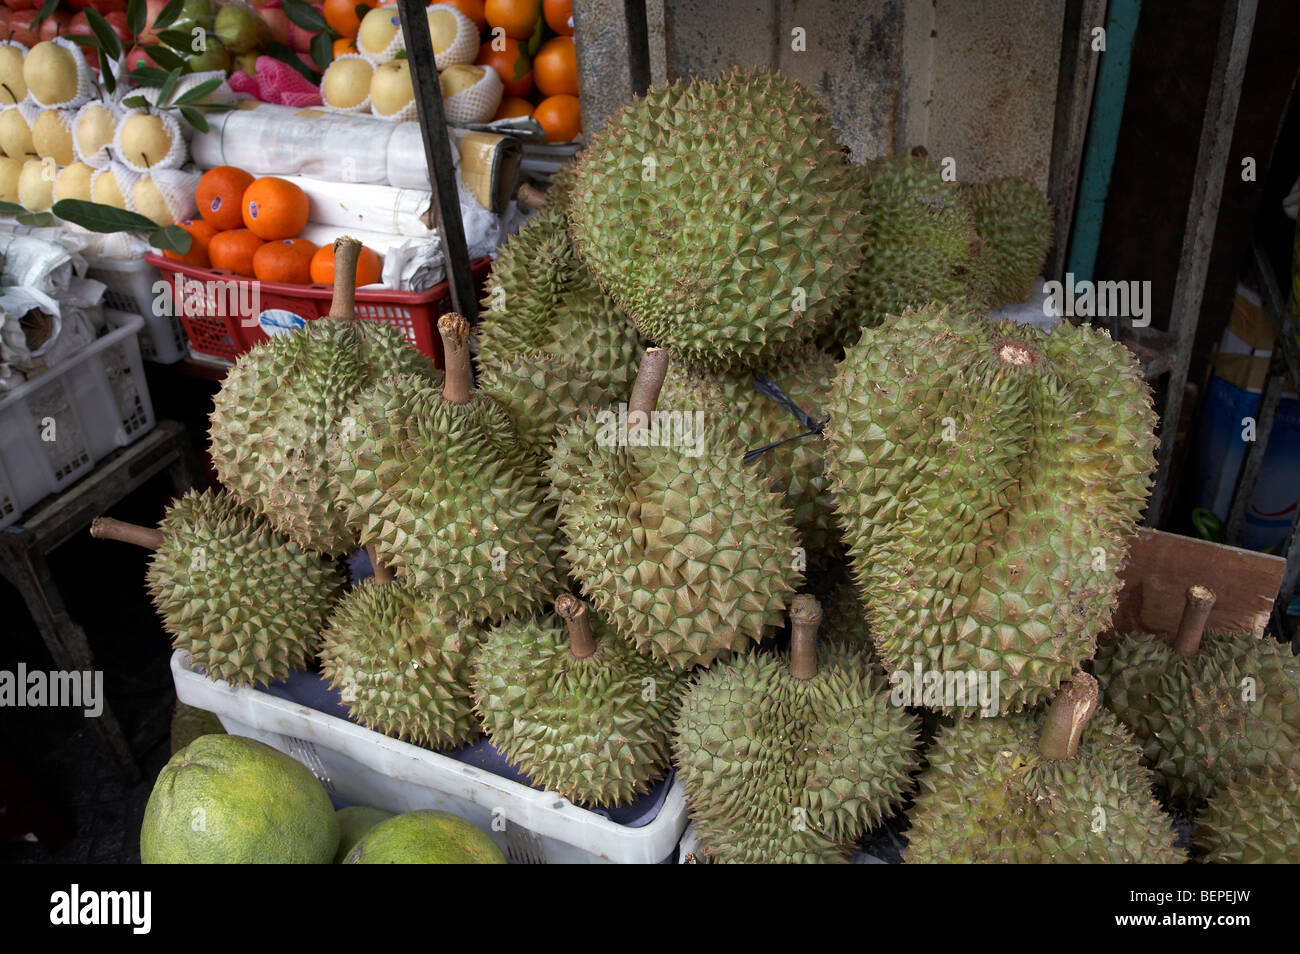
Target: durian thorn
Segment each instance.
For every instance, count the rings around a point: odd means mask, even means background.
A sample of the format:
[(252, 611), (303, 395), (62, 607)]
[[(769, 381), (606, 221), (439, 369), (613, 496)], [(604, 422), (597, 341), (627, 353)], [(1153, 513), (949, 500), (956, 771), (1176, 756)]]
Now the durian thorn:
[(164, 535), (160, 530), (124, 522), (111, 518), (100, 516), (93, 519), (90, 529), (92, 537), (129, 543), (144, 547), (150, 550), (157, 550), (163, 545)]
[(1044, 720), (1039, 738), (1038, 747), (1041, 754), (1048, 759), (1071, 759), (1076, 757), (1082, 734), (1098, 704), (1099, 689), (1096, 679), (1086, 672), (1079, 672), (1062, 688), (1053, 701)]
[(1180, 655), (1186, 658), (1193, 658), (1197, 655), (1210, 613), (1217, 597), (1209, 588), (1199, 584), (1194, 584), (1187, 590), (1185, 605), (1174, 642), (1174, 649)]
[(548, 194), (527, 183), (523, 183), (518, 187), (517, 194), (518, 201), (535, 210), (542, 210), (548, 203)]
[(350, 320), (355, 320), (355, 290), (357, 263), (362, 245), (358, 240), (346, 235), (337, 238), (334, 243), (334, 284), (329, 317)]
[(386, 585), (393, 582), (395, 576), (391, 568), (379, 561), (377, 553), (377, 547), (372, 544), (365, 548), (374, 572), (374, 582), (378, 585)]
[(469, 325), (465, 318), (454, 312), (448, 312), (438, 319), (438, 329), (443, 341), (444, 361), (444, 381), (442, 393), (443, 399), (455, 405), (468, 404), (472, 396), (472, 375), (468, 345)]
[(586, 602), (568, 592), (557, 597), (555, 604), (555, 612), (567, 623), (569, 638), (569, 648), (574, 658), (581, 659), (590, 657), (597, 651), (598, 644), (591, 626), (590, 613)]
[(790, 615), (792, 632), (791, 647), (790, 673), (794, 678), (803, 680), (811, 678), (816, 675), (818, 670), (817, 651), (817, 632), (823, 617), (823, 611), (818, 601), (810, 594), (798, 594), (793, 598), (790, 608)]
[(668, 353), (664, 348), (650, 347), (643, 354), (628, 402), (628, 423), (627, 430), (630, 435), (649, 422), (649, 417), (655, 410), (668, 368)]

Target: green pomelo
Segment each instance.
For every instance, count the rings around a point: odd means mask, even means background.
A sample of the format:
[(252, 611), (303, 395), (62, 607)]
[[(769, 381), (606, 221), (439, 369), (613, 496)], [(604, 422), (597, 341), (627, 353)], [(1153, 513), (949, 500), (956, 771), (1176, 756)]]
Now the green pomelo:
[(379, 823), (394, 817), (393, 813), (381, 809), (365, 806), (350, 806), (336, 811), (336, 816), (340, 830), (339, 844), (334, 857), (335, 864), (344, 863), (352, 850), (361, 839), (365, 835)]
[(352, 850), (344, 863), (350, 864), (506, 864), (504, 855), (487, 835), (468, 821), (452, 814), (433, 810), (418, 810), (403, 814), (382, 822), (370, 830)]

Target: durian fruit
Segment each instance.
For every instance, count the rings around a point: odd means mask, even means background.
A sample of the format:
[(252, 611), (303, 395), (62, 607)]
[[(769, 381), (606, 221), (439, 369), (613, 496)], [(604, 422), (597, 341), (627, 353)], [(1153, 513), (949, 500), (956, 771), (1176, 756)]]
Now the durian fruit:
[(962, 194), (973, 211), (976, 228), (994, 264), (993, 304), (1026, 301), (1031, 295), (1035, 278), (1039, 275), (1052, 242), (1053, 212), (1047, 197), (1034, 185), (1016, 177), (1007, 177), (980, 184), (962, 186)]
[(867, 331), (841, 364), (828, 401), (828, 462), (837, 511), (861, 596), (870, 613), (875, 648), (887, 670), (982, 671), (1000, 673), (1000, 712), (1016, 712), (1047, 697), (1094, 651), (1097, 636), (1111, 617), (1130, 540), (1142, 511), (1154, 462), (1154, 418), (1149, 391), (1133, 354), (1099, 330), (1062, 324), (1049, 333), (935, 306), (907, 312)]
[(617, 401), (618, 396), (591, 380), (569, 360), (541, 351), (533, 354), (500, 358), (495, 364), (484, 368), (478, 382), (483, 391), (500, 405), (508, 416), (520, 441), (541, 460), (549, 458), (556, 436), (564, 427)]
[(447, 370), (440, 392), (425, 378), (408, 375), (386, 379), (355, 401), (346, 412), (356, 425), (336, 440), (332, 450), (339, 504), (353, 532), (364, 544), (376, 546), (378, 560), (425, 592), (433, 612), (482, 623), (532, 611), (539, 593), (563, 589), (559, 542), (551, 506), (547, 502), (536, 458), (517, 438), (503, 409), (487, 396), (471, 388), (467, 321), (452, 312), (439, 318)]
[(470, 666), (484, 633), (471, 623), (435, 612), (428, 598), (405, 579), (383, 584), (369, 580), (354, 588), (339, 602), (323, 633), (319, 650), (321, 670), (357, 722), (390, 737), (435, 749), (453, 748), (473, 740), (479, 733), (470, 686)]
[(832, 304), (861, 258), (863, 220), (856, 185), (823, 104), (779, 73), (732, 71), (712, 80), (681, 80), (633, 100), (612, 117), (576, 161), (569, 201), (574, 241), (593, 272), (647, 338), (710, 370), (764, 367), (810, 337), (829, 318)]
[(801, 578), (795, 551), (799, 538), (782, 499), (756, 469), (740, 464), (745, 448), (735, 440), (729, 424), (701, 412), (656, 408), (667, 365), (666, 351), (647, 349), (628, 406), (601, 412), (565, 430), (557, 441), (549, 472), (572, 572), (601, 613), (641, 650), (677, 669), (710, 664), (721, 655), (745, 649), (780, 624), (788, 600)]
[(572, 246), (564, 213), (547, 207), (505, 243), (491, 271), (476, 332), (479, 364), (485, 373), (512, 377), (506, 365), (528, 359), (540, 352), (565, 365), (570, 382), (577, 386), (596, 385), (624, 398), (634, 376), (642, 347), (635, 327), (593, 279)]
[(825, 421), (824, 409), (836, 366), (828, 355), (809, 344), (801, 347), (782, 360), (780, 369), (758, 377), (751, 373), (713, 373), (681, 364), (671, 365), (660, 402), (666, 407), (699, 410), (726, 420), (735, 437), (748, 451), (769, 447), (748, 465), (768, 476), (774, 489), (785, 495), (810, 563), (821, 563), (840, 541), (826, 467), (824, 439), (818, 434), (810, 434), (789, 409), (757, 389), (762, 383), (773, 383), (817, 424)]
[(871, 634), (871, 629), (866, 607), (859, 598), (856, 588), (851, 581), (845, 580), (837, 586), (826, 607), (820, 635), (823, 642), (853, 647), (874, 657), (874, 647)]
[(685, 679), (641, 654), (571, 594), (562, 594), (555, 602), (555, 612), (565, 624), (553, 619), (510, 620), (490, 631), (474, 663), (473, 684), (477, 710), (492, 744), (536, 783), (575, 802), (596, 806), (622, 805), (649, 791), (669, 770), (669, 733)]
[(359, 255), (360, 243), (345, 237), (335, 243), (335, 289), (329, 317), (310, 322), (299, 332), (274, 337), (242, 354), (216, 394), (210, 429), (212, 459), (220, 481), (240, 502), (266, 517), (276, 528), (307, 548), (338, 555), (356, 549), (356, 537), (347, 526), (331, 486), (329, 440), (353, 427), (346, 409), (364, 390), (393, 375), (410, 374), (437, 381), (434, 363), (415, 349), (398, 329), (384, 322), (354, 320), (355, 269), (347, 265)]
[(993, 304), (993, 261), (976, 227), (974, 212), (955, 182), (946, 181), (939, 166), (922, 155), (901, 155), (873, 160), (853, 168), (857, 190), (855, 201), (865, 216), (861, 263), (851, 275), (842, 295), (836, 300), (833, 321), (818, 339), (827, 349), (854, 345), (864, 328), (877, 327), (887, 316), (900, 314), (904, 309), (933, 303), (980, 310)]
[(1151, 791), (1154, 778), (1141, 761), (1141, 751), (1113, 714), (1097, 707), (1097, 683), (1089, 674), (1079, 672), (1044, 710), (997, 718), (959, 721), (941, 730), (934, 746), (927, 753), (929, 768), (920, 777), (920, 793), (909, 821), (907, 863), (1114, 863), (1139, 864), (1184, 862), (1169, 816), (1164, 815)]
[(1103, 689), (1105, 705), (1133, 732), (1165, 788), (1176, 802), (1192, 808), (1237, 778), (1274, 763), (1300, 775), (1300, 662), (1284, 644), (1248, 633), (1204, 632), (1215, 594), (1205, 586), (1195, 585), (1189, 588), (1185, 610), (1174, 643), (1150, 634), (1122, 635), (1100, 647), (1092, 667)]
[(847, 647), (817, 646), (817, 627), (822, 614), (815, 597), (802, 593), (791, 602), (792, 651), (779, 656), (762, 653), (744, 655), (701, 673), (682, 701), (673, 737), (673, 758), (686, 791), (689, 810), (707, 855), (715, 861), (745, 863), (822, 863), (843, 861), (854, 842), (899, 804), (912, 786), (909, 774), (918, 764), (916, 719), (889, 701), (887, 690), (861, 652)]
[(1192, 842), (1206, 854), (1200, 859), (1206, 863), (1245, 864), (1300, 864), (1300, 804), (1295, 797), (1300, 789), (1300, 776), (1291, 768), (1279, 764), (1236, 775), (1234, 779), (1216, 790), (1205, 808), (1198, 816)]
[(189, 491), (168, 508), (157, 530), (99, 517), (91, 525), (92, 536), (138, 544), (154, 550), (147, 574), (147, 587), (176, 649), (185, 650), (210, 678), (238, 685), (264, 684), (285, 678), (292, 669), (301, 668), (311, 659), (318, 635), (342, 589), (342, 576), (334, 562), (293, 542), (225, 493)]

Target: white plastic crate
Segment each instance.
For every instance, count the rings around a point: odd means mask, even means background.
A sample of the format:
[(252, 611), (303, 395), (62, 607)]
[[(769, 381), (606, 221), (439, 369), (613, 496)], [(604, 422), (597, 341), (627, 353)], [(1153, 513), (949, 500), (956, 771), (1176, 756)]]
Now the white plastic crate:
[(105, 284), (106, 288), (103, 301), (106, 308), (137, 314), (144, 318), (144, 330), (140, 333), (141, 352), (144, 360), (162, 364), (176, 363), (188, 354), (188, 340), (178, 317), (159, 315), (155, 306), (155, 284), (162, 280), (159, 270), (143, 259), (88, 259), (87, 276)]
[(680, 780), (674, 780), (656, 817), (643, 827), (626, 827), (576, 805), (554, 793), (537, 790), (422, 748), (383, 735), (347, 721), (260, 691), (213, 680), (189, 667), (188, 654), (177, 650), (170, 661), (178, 699), (216, 714), (228, 732), (262, 741), (306, 764), (331, 794), (345, 801), (397, 812), (433, 808), (462, 816), (489, 834), (511, 861), (534, 863), (659, 863), (670, 859), (687, 823), (686, 799)]
[(0, 529), (17, 521), (23, 511), (49, 494), (61, 491), (91, 470), (98, 461), (120, 447), (128, 445), (152, 429), (155, 419), (144, 373), (137, 335), (145, 323), (140, 316), (117, 311), (106, 311), (110, 331), (66, 361), (0, 396)]

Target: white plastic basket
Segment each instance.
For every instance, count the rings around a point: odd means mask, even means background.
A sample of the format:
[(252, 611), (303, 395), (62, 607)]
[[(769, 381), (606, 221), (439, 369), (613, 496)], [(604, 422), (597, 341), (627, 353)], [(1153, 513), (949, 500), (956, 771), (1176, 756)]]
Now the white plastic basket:
[(144, 329), (140, 335), (141, 352), (144, 360), (162, 364), (170, 364), (181, 360), (188, 354), (188, 338), (178, 318), (167, 315), (158, 315), (155, 306), (155, 284), (162, 280), (159, 270), (142, 259), (96, 259), (88, 259), (87, 276), (105, 284), (106, 288), (103, 301), (104, 307), (141, 315), (144, 320)]
[(387, 737), (337, 717), (249, 688), (238, 688), (189, 669), (188, 654), (177, 650), (170, 661), (178, 699), (185, 703), (217, 714), (227, 731), (267, 743), (306, 764), (330, 793), (345, 801), (397, 812), (433, 808), (462, 816), (489, 834), (511, 861), (534, 863), (658, 863), (670, 860), (687, 822), (686, 799), (680, 780), (674, 780), (656, 817), (643, 827), (626, 827), (576, 805), (554, 793), (537, 790), (419, 747)]
[(137, 336), (145, 322), (139, 316), (111, 310), (104, 313), (112, 330), (62, 363), (0, 396), (0, 529), (16, 522), (24, 510), (49, 494), (61, 491), (91, 470), (98, 461), (120, 447), (128, 445), (152, 429), (156, 422), (143, 369)]

